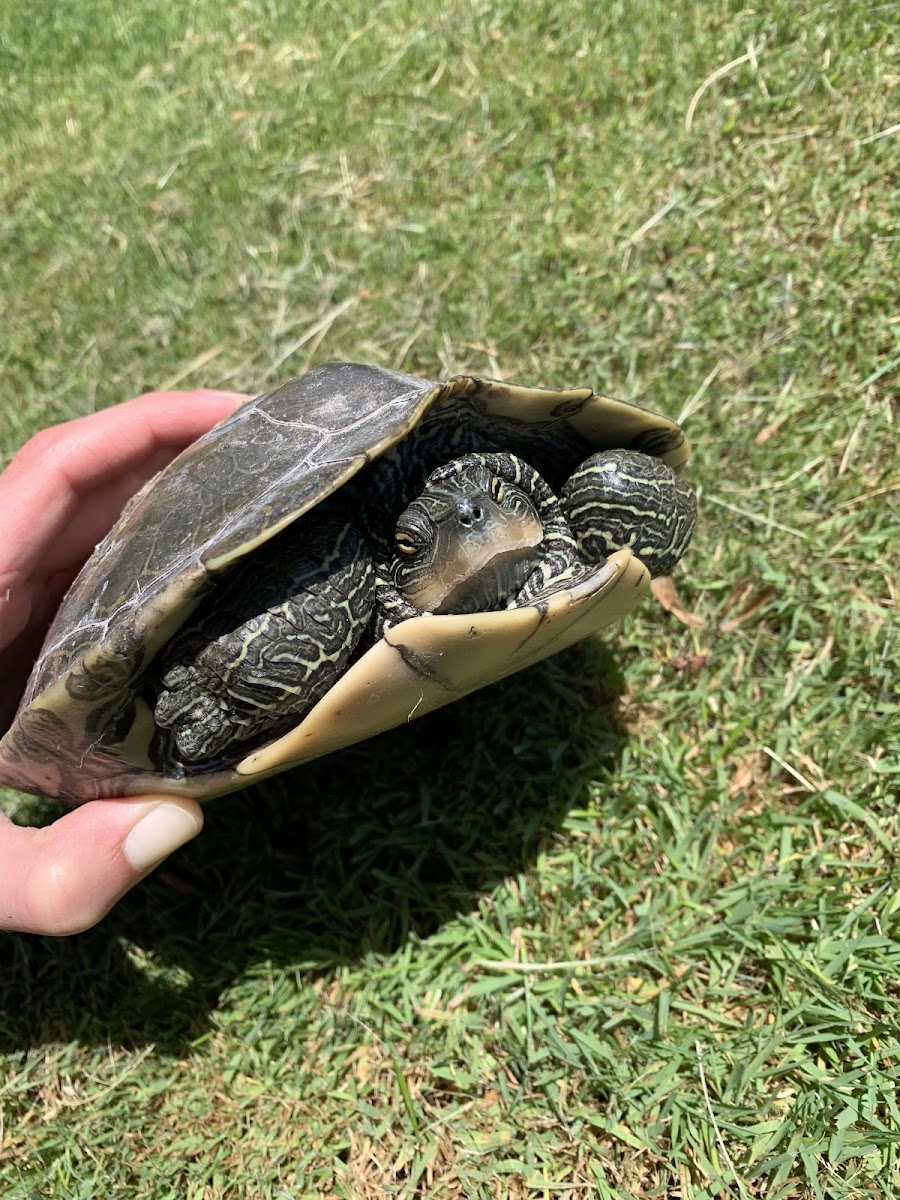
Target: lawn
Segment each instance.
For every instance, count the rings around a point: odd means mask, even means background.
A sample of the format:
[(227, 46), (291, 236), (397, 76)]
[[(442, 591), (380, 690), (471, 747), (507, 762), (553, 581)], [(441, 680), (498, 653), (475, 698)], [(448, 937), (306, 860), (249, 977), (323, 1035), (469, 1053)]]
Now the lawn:
[[(0, 1192), (13, 1198), (433, 1197), (700, 1200), (723, 1197), (848, 1199), (900, 1191), (900, 868), (898, 660), (900, 144), (896, 5), (873, 3), (598, 3), (275, 0), (37, 4), (6, 0), (0, 19), (0, 448), (5, 460), (36, 429), (162, 386), (224, 386), (258, 392), (327, 359), (359, 359), (436, 377), (467, 370), (528, 383), (589, 385), (682, 418), (692, 442), (702, 524), (674, 583), (690, 624), (650, 601), (619, 629), (411, 726), (209, 806), (206, 831), (90, 932), (65, 941), (6, 935), (0, 944)], [(2, 803), (20, 821), (47, 819), (49, 807), (7, 790)]]

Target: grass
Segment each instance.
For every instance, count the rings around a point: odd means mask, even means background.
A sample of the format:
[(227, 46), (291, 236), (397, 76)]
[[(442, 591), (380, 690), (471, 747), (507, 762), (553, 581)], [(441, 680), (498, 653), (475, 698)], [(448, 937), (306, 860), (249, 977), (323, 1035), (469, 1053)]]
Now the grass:
[[(4, 333), (0, 443), (7, 456), (37, 428), (169, 383), (261, 388), (321, 360), (354, 357), (435, 376), (467, 369), (549, 385), (586, 382), (686, 418), (703, 525), (676, 582), (681, 600), (703, 624), (688, 627), (650, 603), (621, 630), (419, 723), (213, 806), (205, 833), (91, 932), (63, 943), (9, 935), (0, 944), (0, 1176), (4, 1197), (446, 1197), (851, 1198), (895, 1193), (900, 1186), (897, 597), (898, 173), (896, 11), (881, 4), (565, 4), (308, 3), (28, 5), (9, 0), (0, 19), (0, 316)], [(45, 817), (42, 806), (6, 792), (17, 820)]]

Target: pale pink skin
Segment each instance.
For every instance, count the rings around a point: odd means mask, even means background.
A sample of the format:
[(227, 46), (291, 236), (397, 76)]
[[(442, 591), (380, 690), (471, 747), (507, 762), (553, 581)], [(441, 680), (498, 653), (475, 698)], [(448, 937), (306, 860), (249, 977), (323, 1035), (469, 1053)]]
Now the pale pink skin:
[[(246, 397), (236, 393), (203, 390), (149, 393), (115, 407), (40, 432), (17, 453), (0, 477), (0, 733), (8, 729), (45, 631), (68, 585), (95, 546), (112, 526), (129, 497), (186, 446), (231, 412)], [(140, 855), (135, 853), (136, 837), (127, 846), (136, 864), (126, 856), (125, 841), (141, 820), (164, 803), (184, 811), (155, 822), (155, 845), (162, 846), (159, 829), (164, 826), (183, 842), (202, 828), (200, 806), (190, 799), (144, 796), (137, 799), (107, 799), (86, 803), (43, 828), (18, 827), (0, 812), (0, 929), (56, 935), (78, 932), (98, 922), (124, 893), (159, 863), (146, 861), (146, 838)]]

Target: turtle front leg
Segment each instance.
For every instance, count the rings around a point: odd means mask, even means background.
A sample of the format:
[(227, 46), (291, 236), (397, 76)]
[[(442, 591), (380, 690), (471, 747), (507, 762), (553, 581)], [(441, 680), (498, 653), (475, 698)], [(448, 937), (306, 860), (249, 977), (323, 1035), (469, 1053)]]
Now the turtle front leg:
[(171, 731), (172, 744), (169, 756), (174, 764), (210, 765), (239, 744), (278, 733), (287, 719), (302, 714), (327, 692), (346, 667), (369, 622), (373, 605), (374, 576), (370, 553), (360, 533), (344, 518), (314, 512), (302, 518), (229, 572), (222, 585), (211, 592), (164, 652), (154, 716), (159, 727)]
[(589, 457), (567, 481), (561, 490), (560, 503), (575, 539), (579, 558), (589, 564), (601, 563), (616, 550), (627, 547), (647, 566), (653, 576), (669, 574), (688, 548), (696, 524), (697, 506), (694, 490), (658, 458), (632, 450), (601, 451)]

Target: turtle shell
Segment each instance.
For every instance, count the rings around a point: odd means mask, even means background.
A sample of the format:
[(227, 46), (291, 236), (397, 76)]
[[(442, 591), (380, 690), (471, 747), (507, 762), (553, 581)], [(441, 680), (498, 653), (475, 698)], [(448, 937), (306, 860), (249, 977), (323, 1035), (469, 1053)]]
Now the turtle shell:
[(0, 780), (21, 789), (76, 803), (95, 798), (165, 792), (203, 797), (224, 793), (394, 727), (519, 670), (612, 623), (632, 610), (649, 585), (649, 571), (628, 549), (617, 552), (576, 585), (532, 606), (470, 615), (420, 616), (398, 623), (354, 662), (326, 695), (287, 733), (242, 753), (226, 766), (186, 775), (171, 772), (160, 759), (151, 699), (143, 693), (148, 666), (221, 575), (341, 486), (417, 427), (449, 415), (532, 462), (554, 486), (594, 449), (631, 448), (653, 454), (677, 470), (688, 458), (687, 440), (676, 423), (646, 410), (596, 394), (589, 388), (561, 389), (531, 388), (465, 375), (439, 383), (360, 364), (326, 364), (248, 402), (184, 451), (135, 496), (80, 572), (49, 629), (13, 724), (0, 743)]

